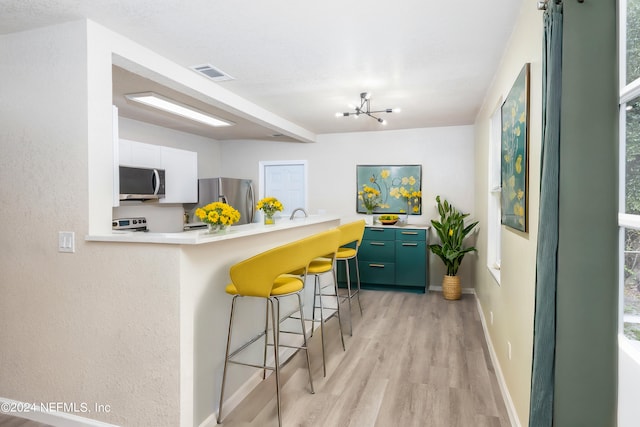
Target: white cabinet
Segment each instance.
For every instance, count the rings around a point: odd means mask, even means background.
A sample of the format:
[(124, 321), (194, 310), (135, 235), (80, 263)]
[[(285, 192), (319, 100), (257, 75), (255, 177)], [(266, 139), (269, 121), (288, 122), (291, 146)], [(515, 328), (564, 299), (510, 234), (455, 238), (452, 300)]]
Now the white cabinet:
[(119, 142), (119, 165), (135, 167), (156, 168), (162, 168), (162, 155), (161, 146), (143, 143), (135, 141), (120, 139)]
[(119, 165), (137, 167), (156, 168), (165, 169), (165, 197), (159, 203), (196, 203), (198, 199), (197, 172), (197, 153), (195, 152), (123, 139), (120, 139), (118, 144), (119, 152)]
[(166, 193), (165, 198), (160, 200), (160, 203), (198, 203), (197, 168), (197, 153), (189, 151), (162, 146), (161, 149), (161, 168), (165, 170), (165, 187)]

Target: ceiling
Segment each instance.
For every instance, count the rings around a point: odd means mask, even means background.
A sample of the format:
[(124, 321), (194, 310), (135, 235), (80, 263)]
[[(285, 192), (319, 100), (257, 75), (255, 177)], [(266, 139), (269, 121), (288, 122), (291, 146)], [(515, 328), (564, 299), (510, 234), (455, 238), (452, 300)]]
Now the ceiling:
[[(472, 124), (494, 75), (522, 4), (526, 0), (494, 0), (490, 3), (476, 0), (405, 0), (393, 2), (378, 0), (328, 0), (312, 2), (299, 0), (189, 0), (0, 0), (0, 35), (86, 18), (90, 19), (145, 46), (185, 67), (210, 63), (236, 79), (217, 84), (255, 104), (315, 134), (401, 129)], [(217, 139), (274, 139), (273, 130), (222, 111), (114, 66), (114, 102), (120, 105), (122, 115)], [(178, 99), (231, 120), (237, 125), (222, 130), (208, 128), (128, 105), (121, 94), (150, 90)], [(388, 123), (385, 127), (369, 117), (336, 117), (334, 113), (349, 111), (348, 104), (359, 104), (360, 92), (372, 92), (371, 110), (401, 107), (402, 113), (382, 114)]]

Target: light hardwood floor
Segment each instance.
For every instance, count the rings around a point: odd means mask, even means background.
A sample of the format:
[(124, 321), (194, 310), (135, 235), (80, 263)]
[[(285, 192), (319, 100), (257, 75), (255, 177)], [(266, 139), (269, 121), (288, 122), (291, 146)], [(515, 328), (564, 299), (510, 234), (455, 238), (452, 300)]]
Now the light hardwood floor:
[[(336, 318), (328, 322), (325, 329), (327, 350), (327, 377), (323, 379), (319, 329), (310, 341), (313, 376), (316, 393), (310, 395), (304, 355), (297, 354), (282, 368), (282, 392), (283, 426), (330, 427), (390, 427), (505, 427), (510, 425), (487, 348), (473, 295), (464, 295), (460, 301), (446, 302), (440, 293), (415, 294), (400, 292), (362, 291), (363, 317), (354, 306), (353, 336), (345, 335), (347, 352), (341, 350)], [(224, 427), (277, 427), (274, 375), (264, 381), (231, 412), (224, 415)], [(43, 427), (40, 423), (0, 414), (0, 427)], [(228, 375), (235, 375), (233, 365)]]
[[(334, 427), (386, 427), (390, 426), (443, 427), (504, 427), (510, 424), (487, 348), (473, 295), (464, 295), (460, 301), (445, 301), (440, 293), (415, 294), (402, 292), (362, 291), (361, 296), (364, 314), (354, 310), (354, 329), (352, 338), (345, 334), (347, 352), (342, 351), (337, 330), (337, 321), (333, 320), (326, 324), (327, 377), (323, 379), (319, 330), (310, 341), (315, 394), (310, 394), (304, 356), (298, 353), (282, 370), (282, 396), (283, 426)], [(224, 427), (277, 426), (274, 375), (264, 381), (231, 412), (225, 411), (223, 422)]]

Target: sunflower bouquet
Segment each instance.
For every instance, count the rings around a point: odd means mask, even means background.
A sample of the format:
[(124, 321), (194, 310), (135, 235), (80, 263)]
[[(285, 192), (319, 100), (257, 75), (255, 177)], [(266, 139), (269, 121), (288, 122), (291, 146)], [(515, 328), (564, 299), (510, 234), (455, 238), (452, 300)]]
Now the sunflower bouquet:
[(265, 219), (273, 219), (274, 214), (279, 211), (283, 211), (283, 206), (281, 202), (277, 198), (273, 197), (266, 197), (260, 200), (259, 200), (256, 206), (256, 210), (263, 210), (265, 217)]
[(196, 209), (195, 216), (205, 223), (224, 227), (229, 226), (239, 221), (240, 217), (240, 212), (230, 205), (222, 202), (213, 202), (205, 206)]

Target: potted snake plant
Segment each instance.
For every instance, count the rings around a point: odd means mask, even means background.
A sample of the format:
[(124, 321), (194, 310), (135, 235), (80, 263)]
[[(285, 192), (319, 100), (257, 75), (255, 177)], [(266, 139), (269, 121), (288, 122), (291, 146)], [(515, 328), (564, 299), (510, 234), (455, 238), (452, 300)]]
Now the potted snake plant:
[(457, 273), (462, 260), (466, 254), (473, 251), (478, 251), (474, 246), (463, 247), (463, 242), (465, 238), (474, 228), (479, 223), (477, 221), (465, 226), (464, 219), (470, 214), (464, 214), (460, 212), (451, 204), (446, 199), (443, 202), (438, 195), (436, 199), (440, 220), (432, 220), (431, 223), (437, 234), (440, 240), (441, 244), (437, 244), (429, 245), (430, 250), (442, 260), (446, 267), (447, 271), (444, 277), (442, 286), (444, 298), (450, 300), (456, 300), (460, 298), (461, 294), (461, 288), (460, 279)]

